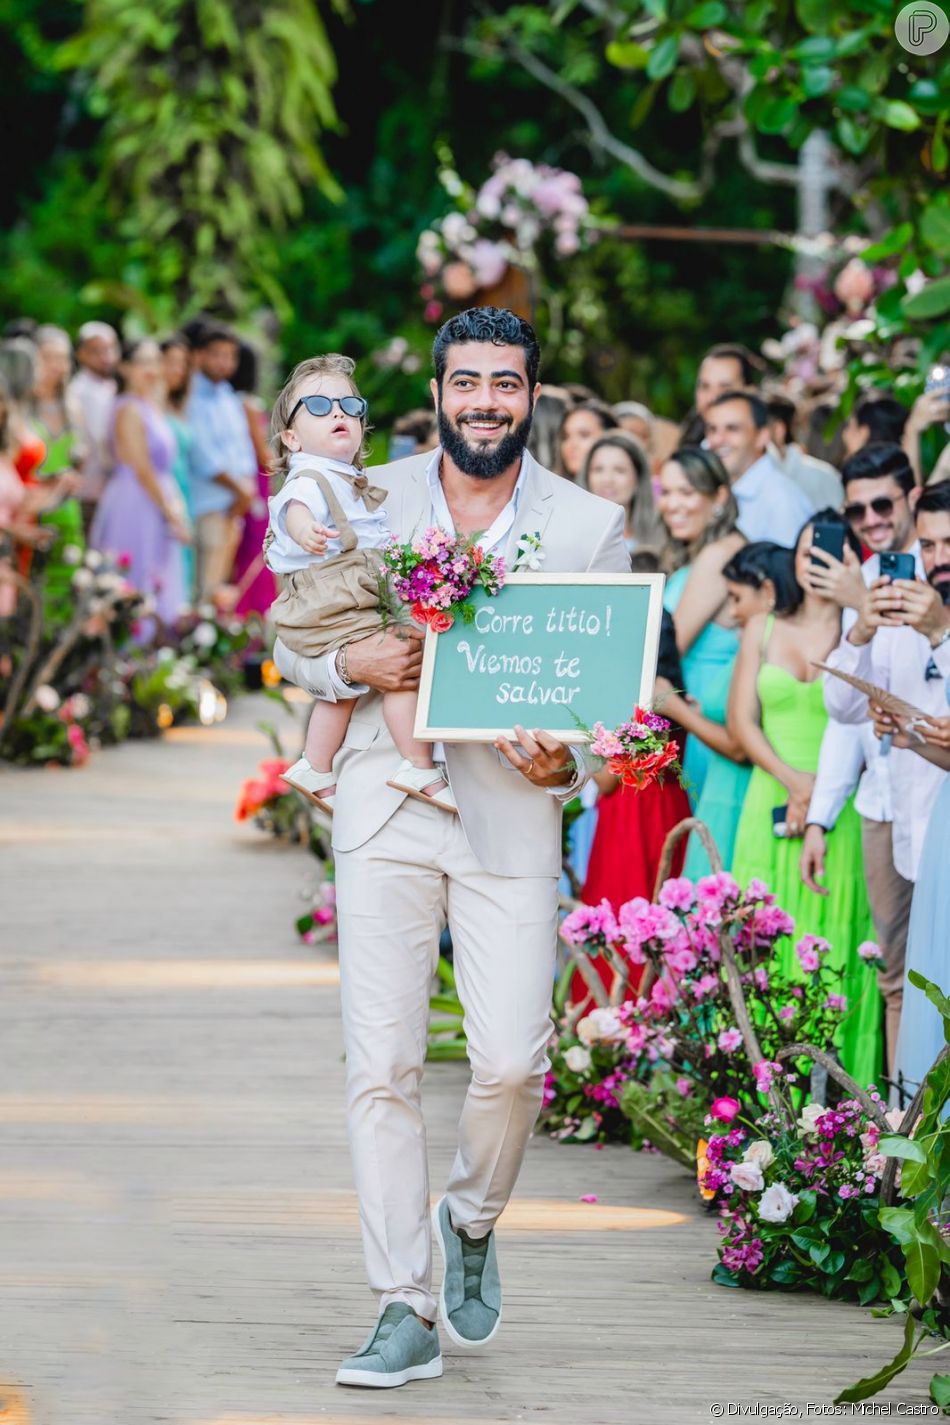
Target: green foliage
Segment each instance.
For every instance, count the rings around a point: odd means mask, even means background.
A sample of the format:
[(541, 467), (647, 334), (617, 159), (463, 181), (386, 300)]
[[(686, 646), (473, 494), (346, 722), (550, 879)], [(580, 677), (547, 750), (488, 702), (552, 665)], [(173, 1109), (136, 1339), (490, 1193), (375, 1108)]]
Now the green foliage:
[(314, 0), (236, 0), (158, 0), (150, 7), (133, 0), (87, 0), (85, 27), (59, 49), (56, 63), (64, 70), (78, 70), (89, 112), (102, 122), (100, 195), (114, 214), (147, 276), (146, 288), (171, 294), (180, 306), (242, 309), (247, 289), (279, 305), (282, 295), (266, 234), (301, 216), (304, 186), (315, 183), (332, 198), (341, 196), (315, 139), (337, 121), (330, 93), (336, 77), (335, 59)]
[[(912, 1129), (913, 1138), (900, 1134), (882, 1136), (878, 1147), (883, 1154), (901, 1161), (900, 1193), (906, 1205), (880, 1208), (880, 1224), (899, 1246), (903, 1256), (908, 1290), (892, 1296), (892, 1310), (907, 1313), (904, 1345), (892, 1361), (872, 1376), (858, 1382), (837, 1397), (838, 1403), (864, 1400), (881, 1390), (919, 1353), (931, 1355), (950, 1347), (950, 1311), (947, 1304), (946, 1285), (950, 1268), (950, 1245), (946, 1233), (946, 1205), (950, 1196), (950, 1122), (947, 1117), (947, 1106), (950, 1101), (950, 1058), (939, 1059), (926, 1076), (921, 1115)], [(911, 983), (926, 994), (943, 1018), (945, 1038), (950, 1045), (950, 1001), (937, 986), (916, 971), (908, 972)], [(935, 1376), (931, 1384), (931, 1397), (942, 1407), (948, 1401), (947, 1376)], [(942, 1338), (942, 1344), (921, 1352), (921, 1346), (936, 1336)], [(915, 1316), (921, 1320), (921, 1330), (917, 1335)]]

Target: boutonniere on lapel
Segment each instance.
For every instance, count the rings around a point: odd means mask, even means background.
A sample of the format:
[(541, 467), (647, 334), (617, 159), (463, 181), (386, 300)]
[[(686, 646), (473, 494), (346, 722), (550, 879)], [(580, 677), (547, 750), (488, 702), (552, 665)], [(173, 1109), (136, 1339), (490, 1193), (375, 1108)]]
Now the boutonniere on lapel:
[(513, 572), (537, 571), (541, 569), (545, 556), (542, 546), (540, 531), (531, 534), (527, 533), (523, 534), (518, 541), (516, 558), (513, 568)]

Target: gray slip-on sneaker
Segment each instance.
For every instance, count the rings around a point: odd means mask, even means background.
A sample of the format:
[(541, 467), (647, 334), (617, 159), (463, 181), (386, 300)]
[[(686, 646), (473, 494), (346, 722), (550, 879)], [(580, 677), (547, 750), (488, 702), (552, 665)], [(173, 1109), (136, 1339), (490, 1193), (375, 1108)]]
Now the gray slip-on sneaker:
[(496, 1253), (494, 1231), (473, 1243), (452, 1228), (447, 1200), (444, 1196), (433, 1210), (433, 1224), (445, 1264), (440, 1297), (440, 1315), (442, 1323), (453, 1342), (462, 1348), (473, 1348), (489, 1343), (499, 1328), (502, 1312), (502, 1293)]
[(376, 1388), (398, 1387), (410, 1381), (440, 1377), (443, 1371), (437, 1328), (426, 1328), (408, 1304), (396, 1301), (387, 1306), (360, 1351), (342, 1361), (336, 1375), (336, 1384)]

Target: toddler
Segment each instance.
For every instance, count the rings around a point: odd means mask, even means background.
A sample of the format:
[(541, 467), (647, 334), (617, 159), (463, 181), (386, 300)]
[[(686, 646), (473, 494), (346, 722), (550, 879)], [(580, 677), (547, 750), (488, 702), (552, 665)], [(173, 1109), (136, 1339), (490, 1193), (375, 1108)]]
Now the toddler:
[[(380, 601), (385, 576), (380, 550), (391, 537), (382, 505), (388, 492), (370, 485), (361, 467), (367, 405), (353, 381), (354, 362), (346, 356), (332, 354), (308, 359), (297, 366), (276, 402), (271, 429), (284, 448), (287, 474), (281, 491), (269, 500), (269, 529), (264, 544), (266, 564), (280, 577), (281, 591), (272, 608), (278, 635), (289, 649), (308, 658), (319, 658), (384, 628), (386, 619)], [(416, 706), (415, 691), (383, 693), (383, 716), (402, 761), (387, 785), (450, 813), (458, 813), (454, 797), (433, 760), (431, 746), (413, 737)], [(286, 781), (325, 810), (331, 811), (336, 788), (331, 762), (343, 743), (355, 699), (333, 702), (318, 699), (311, 714), (303, 756), (283, 774)]]

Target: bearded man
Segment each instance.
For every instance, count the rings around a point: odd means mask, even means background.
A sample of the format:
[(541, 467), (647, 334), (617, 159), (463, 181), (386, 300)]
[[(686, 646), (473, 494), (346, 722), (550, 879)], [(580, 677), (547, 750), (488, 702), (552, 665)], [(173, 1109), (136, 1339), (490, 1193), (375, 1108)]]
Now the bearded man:
[[(516, 727), (517, 743), (459, 743), (435, 751), (444, 760), (460, 816), (446, 816), (385, 785), (397, 757), (383, 718), (381, 692), (419, 687), (422, 636), (393, 631), (351, 644), (324, 660), (304, 660), (277, 644), (274, 657), (285, 676), (322, 698), (359, 698), (336, 763), (337, 783), (333, 824), (349, 1130), (367, 1270), (380, 1315), (363, 1347), (343, 1362), (335, 1378), (342, 1385), (390, 1387), (443, 1374), (436, 1317), (457, 1346), (478, 1347), (492, 1340), (500, 1324), (503, 1305), (493, 1230), (515, 1184), (542, 1098), (555, 964), (562, 806), (588, 777), (592, 765), (582, 749), (568, 748), (541, 731)], [(538, 386), (539, 347), (531, 326), (511, 312), (483, 306), (447, 321), (435, 338), (433, 389), (440, 443), (436, 449), (374, 470), (373, 479), (390, 491), (386, 504), (391, 529), (404, 541), (432, 526), (477, 538), (485, 553), (502, 553), (510, 569), (524, 535), (539, 537), (546, 573), (629, 572), (621, 509), (540, 467), (526, 448)], [(473, 1074), (459, 1121), (457, 1154), (432, 1222), (446, 1265), (439, 1299), (433, 1295), (428, 1170), (420, 1087), (426, 1049), (429, 995), (441, 929), (449, 924)]]

